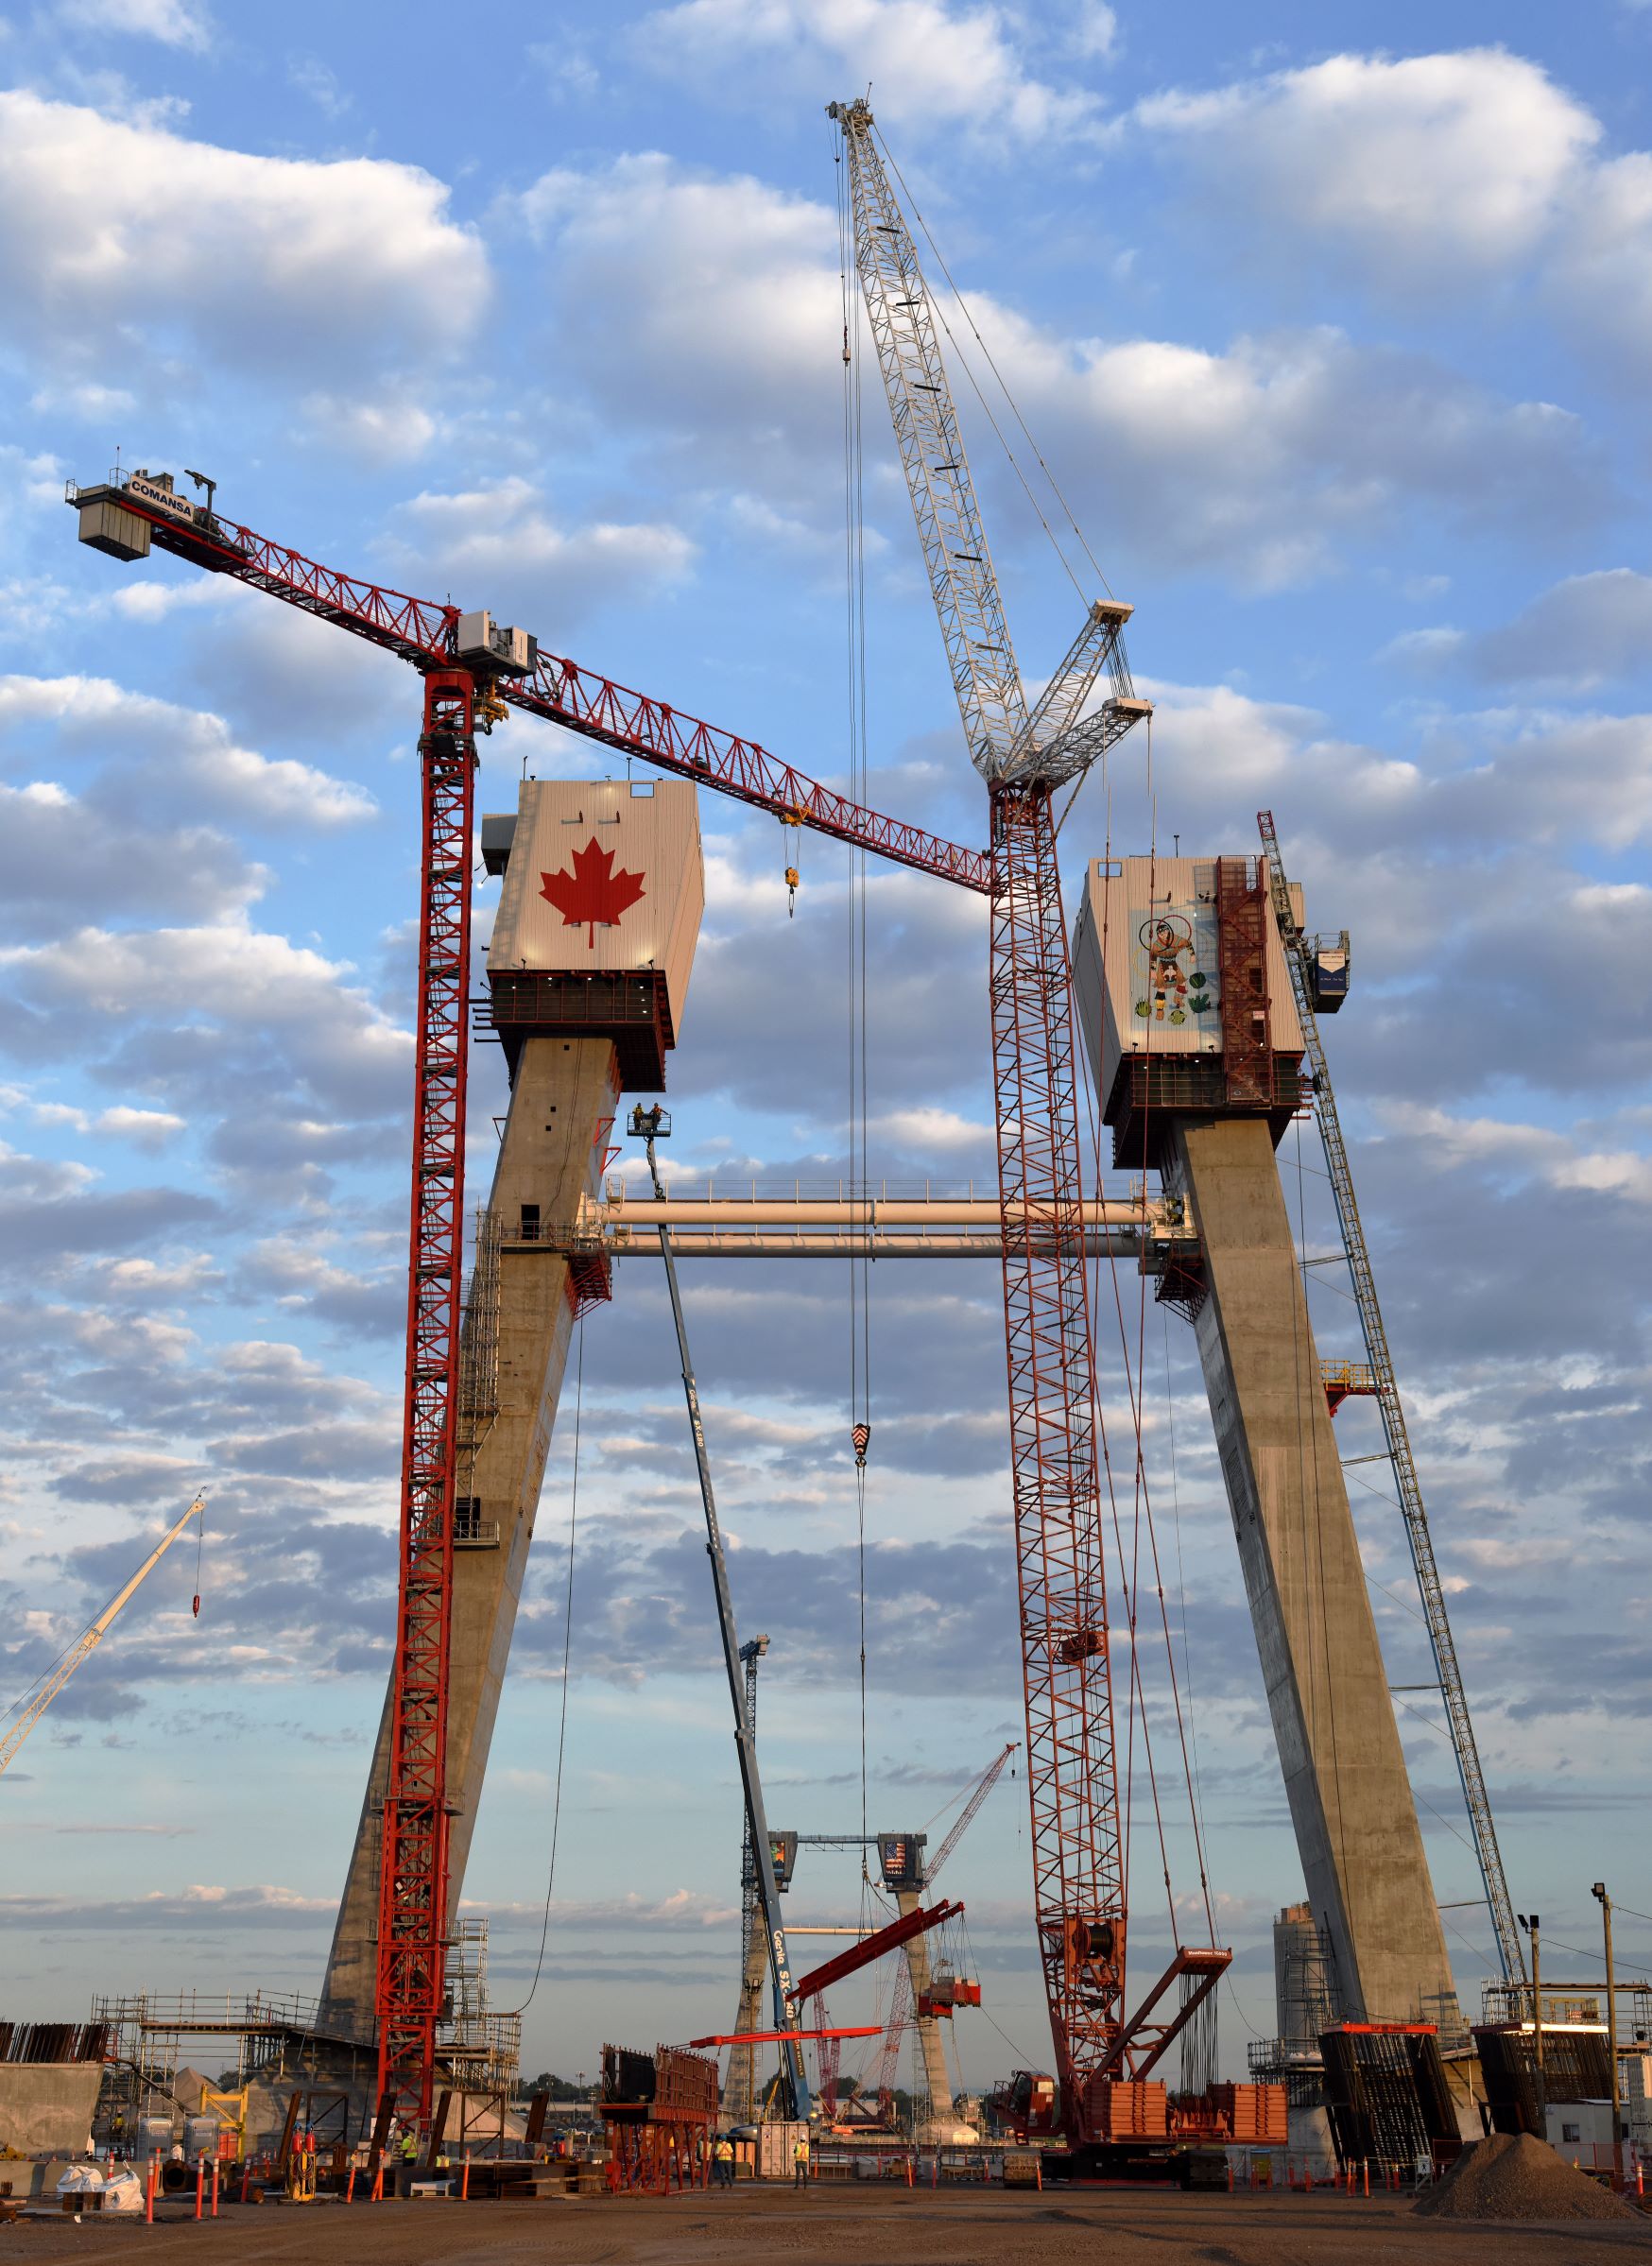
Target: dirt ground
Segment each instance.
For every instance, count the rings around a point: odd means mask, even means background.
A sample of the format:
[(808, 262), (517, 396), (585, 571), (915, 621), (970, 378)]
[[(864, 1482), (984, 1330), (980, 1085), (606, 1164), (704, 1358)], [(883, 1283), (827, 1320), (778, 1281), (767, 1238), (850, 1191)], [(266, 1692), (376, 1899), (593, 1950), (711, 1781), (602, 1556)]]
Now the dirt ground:
[(1162, 2189), (913, 2190), (824, 2186), (800, 2198), (777, 2187), (657, 2200), (595, 2198), (516, 2203), (409, 2203), (227, 2207), (216, 2223), (114, 2224), (33, 2220), (0, 2228), (0, 2266), (17, 2259), (125, 2261), (136, 2251), (156, 2266), (714, 2266), (749, 2259), (755, 2266), (1357, 2266), (1360, 2260), (1413, 2266), (1454, 2257), (1472, 2266), (1585, 2266), (1616, 2258), (1652, 2260), (1652, 2226), (1579, 2223), (1557, 2228), (1445, 2223), (1415, 2216), (1407, 2201), (1331, 2195), (1187, 2195)]

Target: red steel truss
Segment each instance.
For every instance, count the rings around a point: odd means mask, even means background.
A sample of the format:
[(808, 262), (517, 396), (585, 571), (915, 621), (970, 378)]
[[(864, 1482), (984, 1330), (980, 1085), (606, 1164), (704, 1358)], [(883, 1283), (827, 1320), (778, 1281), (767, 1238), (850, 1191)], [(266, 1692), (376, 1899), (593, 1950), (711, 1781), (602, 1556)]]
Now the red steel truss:
[(398, 1609), (387, 1789), (384, 1810), (376, 1983), (380, 2099), (390, 2096), (424, 2123), (432, 2106), (436, 2030), (443, 2000), (448, 1874), (446, 1758), (453, 1558), (453, 1502), (460, 1317), (474, 748), (473, 681), (469, 672), (449, 668), (426, 676), (422, 742), (423, 847)]
[(917, 1936), (963, 1914), (962, 1902), (943, 1900), (926, 1909), (921, 1908), (859, 1939), (854, 1945), (794, 1982), (791, 1996), (794, 2006), (808, 1998), (817, 1998), (821, 1992)]
[(1020, 1588), (1036, 1920), (1064, 2111), (1071, 2126), (1090, 2073), (1107, 2063), (1121, 2039), (1126, 1915), (1095, 1433), (1095, 1378), (1086, 1264), (1068, 946), (1047, 783), (993, 788), (990, 1012), (998, 1138), (1013, 1500)]
[[(576, 662), (542, 652), (531, 676), (500, 678), (492, 688), (507, 703), (672, 773), (694, 779), (790, 821), (985, 894), (989, 884), (989, 857), (864, 808), (780, 761), (755, 744), (579, 668)], [(120, 506), (150, 524), (152, 544), (211, 572), (225, 574), (391, 651), (420, 668), (451, 665), (460, 608), (407, 595), (330, 569), (242, 525), (174, 520), (123, 488)]]

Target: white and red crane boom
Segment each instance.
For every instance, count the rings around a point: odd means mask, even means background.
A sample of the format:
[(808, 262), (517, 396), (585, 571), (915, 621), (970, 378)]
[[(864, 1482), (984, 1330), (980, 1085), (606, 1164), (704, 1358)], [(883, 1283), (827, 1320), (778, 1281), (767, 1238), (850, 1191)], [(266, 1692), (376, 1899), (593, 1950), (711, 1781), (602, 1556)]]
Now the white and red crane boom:
[[(1066, 2127), (1074, 2140), (1088, 2139), (1087, 2080), (1132, 2065), (1132, 2043), (1144, 2017), (1126, 2018), (1124, 1997), (1127, 1907), (1110, 1673), (1096, 1433), (1097, 1394), (1085, 1245), (1071, 975), (1051, 799), (1151, 709), (1134, 695), (1121, 644), (1128, 606), (1097, 599), (1038, 704), (1029, 703), (1015, 661), (924, 277), (865, 100), (831, 105), (848, 163), (855, 261), (971, 759), (988, 785), (990, 810), (990, 1005), (999, 1169), (1014, 1519), (1018, 1555), (1036, 1920)], [(1089, 695), (1105, 666), (1111, 695), (1086, 717)]]

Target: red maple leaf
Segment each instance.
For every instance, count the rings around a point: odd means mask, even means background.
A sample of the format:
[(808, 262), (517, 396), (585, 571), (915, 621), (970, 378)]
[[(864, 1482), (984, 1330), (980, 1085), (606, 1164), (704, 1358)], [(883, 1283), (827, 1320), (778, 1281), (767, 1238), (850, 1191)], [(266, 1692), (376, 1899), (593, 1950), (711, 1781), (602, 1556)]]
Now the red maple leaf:
[(615, 925), (625, 911), (645, 896), (642, 875), (613, 870), (614, 850), (603, 849), (594, 834), (584, 849), (572, 853), (571, 868), (542, 874), (542, 895), (562, 914), (564, 926), (587, 925), (589, 948), (594, 949), (595, 925)]

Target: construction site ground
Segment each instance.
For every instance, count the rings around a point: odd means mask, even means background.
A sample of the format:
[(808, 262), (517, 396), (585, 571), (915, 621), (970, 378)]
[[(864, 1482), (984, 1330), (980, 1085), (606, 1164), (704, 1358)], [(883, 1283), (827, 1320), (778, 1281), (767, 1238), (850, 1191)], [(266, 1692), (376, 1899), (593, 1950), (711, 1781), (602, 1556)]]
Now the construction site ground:
[(1110, 2266), (1342, 2266), (1363, 2259), (1418, 2266), (1451, 2256), (1490, 2266), (1558, 2266), (1614, 2257), (1652, 2260), (1652, 2224), (1576, 2223), (1553, 2227), (1420, 2218), (1407, 2199), (1284, 2194), (1189, 2194), (1155, 2189), (917, 2191), (821, 2187), (802, 2198), (781, 2187), (662, 2199), (580, 2198), (547, 2202), (232, 2207), (215, 2223), (113, 2223), (32, 2219), (0, 2228), (0, 2266), (17, 2258), (121, 2261), (137, 2253), (156, 2266), (191, 2259), (202, 2266), (268, 2260), (275, 2266), (676, 2266), (679, 2261), (786, 2260), (788, 2266), (875, 2261), (877, 2266), (1044, 2266), (1105, 2258)]

